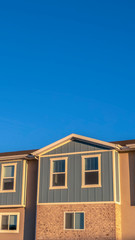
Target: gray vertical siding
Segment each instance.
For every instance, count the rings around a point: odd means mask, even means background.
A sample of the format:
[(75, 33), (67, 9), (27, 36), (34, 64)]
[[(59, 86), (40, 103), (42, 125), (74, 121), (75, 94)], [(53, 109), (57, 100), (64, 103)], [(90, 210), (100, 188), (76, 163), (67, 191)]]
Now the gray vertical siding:
[[(90, 155), (90, 153), (84, 154), (63, 155), (68, 157), (68, 176), (67, 174), (68, 189), (61, 189), (49, 190), (50, 178), (50, 157), (45, 156), (41, 157), (40, 162), (40, 173), (39, 196), (39, 203), (70, 202), (84, 202), (109, 201), (113, 201), (113, 172), (112, 155), (112, 151), (108, 151), (104, 152), (98, 152), (98, 154), (101, 154), (101, 187), (95, 188), (81, 188), (82, 181), (81, 177), (82, 171), (82, 164), (81, 160), (83, 155)], [(59, 153), (63, 152), (73, 152), (76, 150), (77, 152), (84, 151), (90, 151), (90, 146), (85, 146), (80, 143), (80, 149), (78, 143), (73, 145), (68, 143), (60, 148), (59, 148)], [(56, 154), (55, 153), (58, 153), (57, 149), (54, 150), (50, 153)], [(92, 152), (92, 155), (97, 153)], [(93, 152), (93, 145), (91, 150)], [(97, 147), (98, 151), (100, 149)]]
[[(22, 182), (23, 166), (23, 160), (21, 161), (12, 161), (12, 163), (17, 163), (17, 168), (16, 175), (17, 173), (16, 180), (16, 192), (10, 192), (8, 193), (0, 192), (0, 205), (20, 205), (21, 203), (22, 187)], [(9, 162), (0, 162), (0, 176), (1, 174), (1, 165), (4, 164), (11, 163), (11, 161)]]
[(118, 152), (116, 152), (115, 155), (115, 170), (116, 184), (116, 202), (120, 202), (120, 189), (119, 174), (119, 159)]

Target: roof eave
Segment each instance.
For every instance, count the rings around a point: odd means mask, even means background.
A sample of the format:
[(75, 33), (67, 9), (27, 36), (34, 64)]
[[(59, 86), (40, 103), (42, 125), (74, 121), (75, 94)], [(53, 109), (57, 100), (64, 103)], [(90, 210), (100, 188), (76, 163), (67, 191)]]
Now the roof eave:
[(27, 157), (29, 155), (27, 154), (24, 154), (20, 155), (16, 155), (6, 156), (2, 156), (0, 157), (0, 161), (3, 160), (12, 160), (23, 159)]
[(23, 159), (28, 160), (34, 160), (35, 158), (35, 156), (31, 154), (23, 154), (21, 155), (16, 155), (6, 156), (2, 156), (0, 157), (0, 161), (8, 161), (13, 160), (11, 161), (16, 160), (21, 160), (21, 159), (25, 160)]

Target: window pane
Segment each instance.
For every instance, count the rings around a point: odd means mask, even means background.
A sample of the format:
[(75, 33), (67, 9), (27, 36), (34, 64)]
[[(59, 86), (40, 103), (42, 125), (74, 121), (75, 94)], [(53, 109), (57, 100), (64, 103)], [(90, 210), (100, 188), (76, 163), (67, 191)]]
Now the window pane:
[(72, 213), (66, 213), (65, 226), (66, 229), (74, 229), (74, 214)]
[(13, 190), (14, 183), (14, 179), (13, 178), (11, 179), (3, 179), (3, 190)]
[(53, 174), (53, 186), (65, 186), (65, 174)]
[(17, 216), (15, 215), (10, 215), (9, 228), (9, 230), (16, 230), (17, 228)]
[(98, 184), (98, 172), (85, 172), (85, 185), (94, 184)]
[(84, 229), (84, 213), (75, 213), (75, 229)]
[(3, 230), (8, 230), (8, 216), (7, 215), (3, 215), (2, 217), (2, 221), (1, 228)]
[(98, 157), (92, 157), (90, 158), (85, 158), (85, 170), (98, 170)]
[(14, 177), (14, 166), (5, 166), (4, 169), (4, 177)]
[(65, 172), (65, 160), (56, 160), (58, 161), (53, 161), (53, 170), (54, 174), (56, 172)]

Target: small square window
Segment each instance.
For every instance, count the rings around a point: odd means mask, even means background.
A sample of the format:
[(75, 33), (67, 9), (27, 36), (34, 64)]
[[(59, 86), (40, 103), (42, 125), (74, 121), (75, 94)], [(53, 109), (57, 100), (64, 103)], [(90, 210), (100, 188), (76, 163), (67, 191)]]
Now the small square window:
[(98, 170), (98, 157), (89, 157), (87, 158), (86, 156), (85, 161), (85, 168), (86, 172), (88, 170)]
[(98, 172), (85, 172), (85, 185), (98, 184)]
[(54, 159), (53, 164), (53, 171), (54, 173), (61, 172), (65, 172), (65, 160), (57, 160), (55, 161)]
[(65, 213), (65, 229), (84, 229), (84, 213), (82, 212), (76, 212), (72, 213)]
[(0, 232), (6, 232), (4, 231), (9, 232), (17, 232), (19, 231), (18, 227), (19, 229), (18, 222), (19, 214), (17, 214), (19, 213), (15, 214), (11, 213), (13, 214), (0, 214), (0, 223), (1, 221), (0, 228)]
[(8, 165), (10, 166), (6, 165), (8, 166), (4, 166), (4, 175), (5, 179), (7, 177), (14, 177), (14, 166), (10, 165), (12, 166)]
[(54, 189), (62, 188), (66, 188), (67, 186), (67, 158), (60, 158), (56, 159), (57, 158), (53, 159), (50, 159), (50, 164), (51, 162), (50, 167), (50, 188), (56, 188)]
[(16, 164), (3, 164), (2, 167), (2, 174), (1, 172), (2, 178), (2, 183), (1, 181), (2, 187), (2, 191), (14, 191), (15, 189), (15, 179), (16, 175), (15, 177), (16, 173)]
[(65, 186), (65, 174), (53, 174), (53, 186)]
[(85, 155), (87, 156), (82, 156), (82, 187), (100, 187), (101, 185), (101, 158), (100, 160), (101, 156), (99, 155), (88, 155), (90, 156)]

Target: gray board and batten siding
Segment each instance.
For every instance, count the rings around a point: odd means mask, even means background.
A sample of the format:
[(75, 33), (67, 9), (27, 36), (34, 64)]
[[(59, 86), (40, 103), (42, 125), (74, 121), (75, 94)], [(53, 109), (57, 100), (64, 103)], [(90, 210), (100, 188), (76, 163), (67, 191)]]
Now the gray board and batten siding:
[[(39, 203), (47, 203), (70, 202), (89, 202), (112, 201), (114, 200), (113, 193), (113, 151), (101, 151), (104, 150), (112, 150), (103, 146), (83, 143), (78, 141), (72, 141), (68, 143), (49, 152), (43, 155), (40, 159), (40, 168), (39, 191)], [(101, 154), (101, 187), (89, 188), (81, 188), (82, 182), (82, 156), (87, 155), (85, 156), (92, 154)], [(51, 154), (51, 159), (53, 156), (53, 154), (65, 153), (63, 157), (68, 157), (67, 178), (68, 189), (49, 189), (50, 183), (50, 156), (45, 156)], [(96, 151), (91, 153), (82, 153), (70, 155), (66, 155), (66, 153), (83, 152), (85, 151)], [(59, 157), (58, 155), (53, 157), (55, 158)]]
[(2, 164), (4, 164), (17, 163), (16, 176), (16, 191), (14, 192), (0, 192), (0, 205), (21, 205), (22, 189), (22, 183), (23, 167), (23, 161), (24, 160), (20, 161), (0, 162), (0, 180), (1, 178), (1, 170)]
[(102, 150), (106, 150), (109, 149), (109, 150), (112, 148), (108, 147), (94, 144), (90, 143), (92, 144), (85, 143), (81, 141), (71, 141), (59, 147), (54, 149), (51, 151), (50, 151), (44, 155), (52, 154), (67, 153), (75, 152), (90, 151)]

